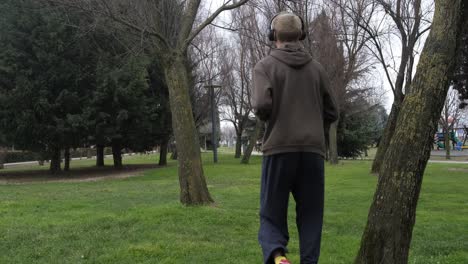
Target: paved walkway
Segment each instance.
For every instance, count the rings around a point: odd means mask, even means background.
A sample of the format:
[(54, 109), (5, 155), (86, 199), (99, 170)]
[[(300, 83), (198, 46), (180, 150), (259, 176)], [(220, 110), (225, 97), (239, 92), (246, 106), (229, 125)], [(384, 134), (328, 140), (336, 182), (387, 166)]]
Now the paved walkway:
[[(38, 161), (30, 161), (30, 162), (8, 163), (4, 164), (4, 168), (9, 168), (17, 166), (28, 165), (36, 165)], [(468, 161), (464, 161), (444, 160), (429, 160), (430, 163), (436, 163), (457, 164), (468, 164)], [(454, 157), (467, 157), (468, 159), (468, 151), (452, 151), (451, 154)], [(431, 156), (434, 156), (445, 157), (445, 151), (437, 151), (437, 150), (431, 152)], [(253, 151), (251, 155), (259, 156), (263, 154), (260, 152)], [(81, 157), (83, 158), (72, 158), (72, 160), (75, 160), (86, 159), (86, 157)], [(363, 158), (365, 159), (355, 159), (358, 160), (373, 160), (371, 159), (367, 159)], [(104, 157), (112, 157), (112, 155), (107, 155)], [(123, 154), (123, 156), (127, 156), (130, 154)], [(93, 160), (97, 157), (93, 156), (92, 158)], [(133, 153), (129, 155), (134, 155)]]
[(445, 160), (429, 160), (429, 163), (438, 163), (455, 164), (468, 164), (468, 161), (461, 161)]
[[(468, 159), (468, 150), (459, 151), (451, 150), (450, 153), (451, 156), (454, 157), (467, 157)], [(445, 157), (446, 153), (445, 150), (432, 150), (431, 152), (431, 156), (438, 156)]]

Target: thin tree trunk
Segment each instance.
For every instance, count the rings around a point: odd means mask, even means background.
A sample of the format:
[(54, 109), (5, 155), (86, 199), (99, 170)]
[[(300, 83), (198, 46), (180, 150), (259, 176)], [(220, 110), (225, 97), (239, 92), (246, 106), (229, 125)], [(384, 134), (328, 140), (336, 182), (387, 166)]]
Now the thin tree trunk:
[(184, 204), (188, 205), (205, 204), (212, 203), (213, 201), (208, 190), (203, 170), (201, 157), (199, 140), (194, 121), (192, 111), (189, 95), (187, 71), (185, 61), (186, 53), (174, 55), (165, 70), (166, 80), (169, 90), (173, 130), (177, 144), (176, 145), (179, 164), (178, 169), (180, 188), (180, 201)]
[(87, 148), (87, 159), (91, 159), (92, 157), (92, 152), (91, 148)]
[(445, 140), (444, 141), (446, 154), (446, 158), (447, 160), (451, 159), (450, 152), (451, 148), (450, 135), (449, 129), (443, 129), (445, 130), (444, 137)]
[(236, 141), (235, 152), (235, 156), (233, 157), (237, 158), (240, 158), (242, 154), (242, 133), (236, 133)]
[[(447, 76), (452, 72), (456, 46), (461, 18), (461, 0), (453, 1), (441, 0), (436, 2), (434, 18), (431, 31), (421, 56), (417, 71), (411, 86), (412, 93), (406, 96), (402, 105), (395, 132), (388, 149), (381, 167), (379, 179), (373, 202), (369, 211), (368, 220), (362, 239), (360, 249), (355, 264), (365, 264), (375, 263), (386, 264), (407, 264), (408, 256), (415, 218), (416, 208), (420, 192), (423, 174), (430, 155), (433, 138), (449, 86)], [(464, 6), (465, 12), (464, 21), (466, 21), (466, 12), (467, 6)]]
[(177, 150), (175, 147), (172, 151), (170, 159), (171, 158), (173, 160), (177, 160), (178, 159)]
[(114, 166), (116, 168), (122, 168), (122, 157), (121, 146), (120, 144), (117, 140), (112, 142), (112, 150)]
[(255, 129), (250, 136), (248, 145), (246, 151), (245, 151), (241, 161), (242, 164), (248, 164), (253, 150), (256, 144), (263, 122), (257, 119)]
[(167, 155), (168, 143), (169, 139), (164, 139), (161, 144), (160, 149), (159, 166), (166, 166), (167, 164)]
[(61, 169), (61, 153), (60, 148), (56, 147), (52, 149), (50, 167), (50, 171), (52, 174), (56, 174), (60, 173)]
[(0, 169), (4, 169), (4, 161), (6, 157), (7, 152), (6, 148), (1, 148), (0, 146)]
[(97, 167), (101, 167), (105, 166), (104, 159), (104, 146), (102, 145), (96, 145), (96, 165)]
[(44, 161), (46, 160), (47, 156), (47, 154), (41, 151), (40, 153), (39, 151), (38, 158), (38, 165), (40, 166), (44, 166)]
[(70, 169), (70, 150), (67, 146), (67, 148), (65, 148), (64, 155), (64, 171), (69, 171)]
[(381, 138), (377, 150), (372, 166), (371, 173), (378, 173), (382, 165), (385, 155), (395, 131), (398, 116), (399, 116), (401, 106), (401, 102), (399, 102), (395, 97), (395, 101), (392, 105), (391, 111), (389, 116)]
[(337, 130), (338, 120), (330, 125), (329, 134), (329, 163), (334, 165), (338, 164), (338, 159), (337, 140)]

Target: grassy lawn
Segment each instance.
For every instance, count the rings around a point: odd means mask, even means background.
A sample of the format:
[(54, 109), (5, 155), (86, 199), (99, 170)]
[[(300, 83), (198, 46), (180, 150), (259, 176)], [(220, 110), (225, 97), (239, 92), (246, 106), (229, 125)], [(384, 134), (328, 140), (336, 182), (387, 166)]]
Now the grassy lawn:
[[(210, 154), (204, 154), (205, 172), (211, 193), (216, 202), (216, 206), (198, 207), (184, 207), (179, 202), (177, 168), (173, 162), (166, 168), (149, 170), (140, 177), (92, 182), (68, 183), (34, 183), (19, 185), (0, 185), (0, 263), (214, 263), (261, 263), (261, 253), (257, 241), (259, 192), (260, 156), (253, 157), (251, 165), (241, 165), (229, 155), (221, 154), (219, 164), (213, 165)], [(468, 198), (467, 194), (468, 165), (455, 164), (430, 164), (426, 171), (413, 239), (410, 263), (432, 264), (452, 264), (468, 263)], [(351, 263), (357, 250), (377, 178), (368, 174), (370, 161), (347, 161), (337, 167), (327, 167), (325, 220), (322, 247), (321, 264)], [(290, 251), (292, 263), (299, 263), (297, 236), (294, 224), (294, 207), (290, 206), (289, 220), (291, 237)], [(155, 156), (132, 156), (125, 159), (125, 163), (145, 163), (156, 160)], [(84, 166), (92, 161), (77, 161), (78, 166)]]

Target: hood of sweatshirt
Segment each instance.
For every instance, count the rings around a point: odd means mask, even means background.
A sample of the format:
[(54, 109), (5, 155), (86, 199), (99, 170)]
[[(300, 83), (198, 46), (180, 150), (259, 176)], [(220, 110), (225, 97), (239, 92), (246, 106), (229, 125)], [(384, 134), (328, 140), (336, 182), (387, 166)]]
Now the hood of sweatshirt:
[(286, 64), (291, 67), (296, 68), (300, 68), (305, 65), (309, 63), (313, 58), (306, 52), (304, 50), (300, 44), (291, 43), (287, 43), (283, 48), (275, 49), (269, 54), (276, 59)]

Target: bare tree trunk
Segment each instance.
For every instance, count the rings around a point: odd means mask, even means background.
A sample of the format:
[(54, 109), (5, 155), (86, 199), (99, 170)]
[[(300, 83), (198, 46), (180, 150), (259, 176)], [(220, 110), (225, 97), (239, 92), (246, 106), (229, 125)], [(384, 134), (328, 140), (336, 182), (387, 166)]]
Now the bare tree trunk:
[(96, 166), (99, 167), (103, 167), (105, 165), (104, 160), (104, 146), (102, 145), (96, 145)]
[(338, 164), (338, 159), (337, 140), (337, 130), (338, 120), (330, 125), (329, 134), (329, 163), (334, 165)]
[(69, 171), (70, 169), (70, 150), (67, 146), (67, 148), (65, 148), (64, 155), (64, 171)]
[(173, 56), (165, 69), (166, 80), (169, 89), (172, 118), (173, 130), (175, 137), (179, 164), (178, 169), (180, 188), (180, 201), (184, 204), (188, 205), (205, 204), (212, 203), (213, 201), (210, 195), (207, 187), (202, 165), (199, 140), (194, 121), (191, 106), (188, 89), (188, 80), (187, 71), (185, 65), (185, 54), (178, 54)]
[(52, 174), (56, 174), (60, 173), (61, 169), (61, 151), (59, 147), (55, 147), (52, 149), (50, 167), (50, 171)]
[(161, 144), (160, 147), (160, 153), (159, 162), (159, 166), (166, 166), (167, 164), (167, 157), (168, 143), (169, 139), (164, 139)]
[(461, 4), (462, 0), (451, 1), (445, 0), (437, 0), (432, 28), (421, 56), (417, 71), (411, 86), (412, 93), (404, 99), (394, 135), (391, 141), (381, 167), (379, 181), (369, 213), (368, 220), (362, 239), (360, 249), (355, 263), (405, 264), (408, 262), (408, 256), (417, 205), (424, 171), (429, 158), (434, 134), (446, 96), (448, 87), (448, 75), (452, 72), (457, 40), (460, 36), (459, 31), (460, 21), (466, 21), (467, 5), (463, 6), (465, 12), (462, 17)]
[(89, 148), (87, 148), (87, 159), (91, 159), (92, 157), (92, 150), (89, 146)]
[(39, 151), (38, 158), (38, 165), (40, 166), (44, 166), (44, 162), (47, 158), (47, 154), (45, 152), (41, 151), (40, 153)]
[(242, 154), (242, 133), (236, 133), (236, 141), (235, 152), (235, 156), (233, 157), (237, 158), (240, 158)]
[(118, 140), (113, 140), (112, 143), (112, 150), (114, 166), (116, 168), (122, 168), (122, 155), (120, 142), (116, 141)]
[(4, 161), (6, 157), (7, 152), (6, 148), (4, 148), (0, 147), (0, 169), (4, 169)]
[(395, 98), (395, 100), (392, 106), (391, 111), (389, 116), (380, 141), (377, 150), (376, 155), (373, 162), (371, 172), (374, 173), (378, 173), (380, 170), (386, 153), (392, 138), (393, 137), (401, 107), (401, 102)]
[(444, 136), (445, 148), (446, 154), (446, 158), (447, 160), (451, 159), (450, 153), (451, 147), (450, 137), (450, 133), (448, 128), (444, 128), (445, 131)]
[(174, 148), (171, 154), (171, 157), (169, 157), (173, 160), (177, 160), (178, 159), (177, 150), (178, 149)]
[(249, 143), (241, 161), (242, 164), (248, 164), (253, 150), (255, 146), (260, 133), (263, 122), (257, 119), (255, 129), (250, 136), (249, 141)]

